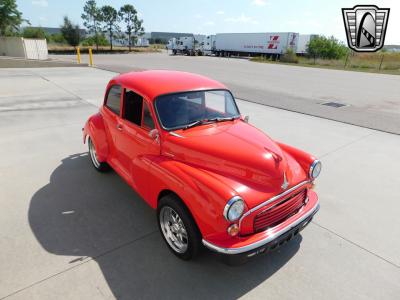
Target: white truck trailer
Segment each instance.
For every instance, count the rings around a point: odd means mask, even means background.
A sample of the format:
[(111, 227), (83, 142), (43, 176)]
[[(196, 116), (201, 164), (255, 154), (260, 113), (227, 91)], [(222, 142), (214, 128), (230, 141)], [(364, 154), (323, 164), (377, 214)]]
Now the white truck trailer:
[(303, 55), (307, 54), (307, 50), (309, 42), (315, 38), (319, 36), (315, 34), (304, 34), (306, 35), (300, 34), (299, 37), (296, 54)]
[(215, 41), (215, 48), (214, 53), (218, 56), (245, 55), (256, 55), (261, 54), (270, 56), (271, 55), (278, 57), (283, 54), (289, 49), (292, 49), (296, 53), (299, 35), (300, 34), (292, 32), (267, 32), (263, 33), (222, 33), (216, 34)]

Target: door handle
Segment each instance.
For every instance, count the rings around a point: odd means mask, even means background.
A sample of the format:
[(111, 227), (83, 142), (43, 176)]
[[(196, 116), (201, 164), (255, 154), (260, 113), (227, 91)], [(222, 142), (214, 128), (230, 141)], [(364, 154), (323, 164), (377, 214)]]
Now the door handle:
[(117, 124), (116, 128), (121, 131), (122, 131), (123, 127), (121, 124)]

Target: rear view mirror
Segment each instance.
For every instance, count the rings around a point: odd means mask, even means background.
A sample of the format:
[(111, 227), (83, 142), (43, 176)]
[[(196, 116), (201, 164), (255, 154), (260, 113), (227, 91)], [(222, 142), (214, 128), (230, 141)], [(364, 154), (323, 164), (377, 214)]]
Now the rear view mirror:
[(246, 115), (243, 120), (244, 120), (244, 122), (248, 123), (249, 121), (249, 115)]

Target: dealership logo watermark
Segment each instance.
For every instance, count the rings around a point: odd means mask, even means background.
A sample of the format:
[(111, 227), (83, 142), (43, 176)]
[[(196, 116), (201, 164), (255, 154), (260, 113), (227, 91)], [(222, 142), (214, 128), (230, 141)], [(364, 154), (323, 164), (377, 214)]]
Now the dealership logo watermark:
[(377, 51), (383, 47), (390, 10), (389, 8), (379, 8), (374, 5), (358, 5), (351, 8), (343, 8), (342, 11), (345, 28), (346, 29), (348, 46), (353, 50), (359, 52), (373, 52)]

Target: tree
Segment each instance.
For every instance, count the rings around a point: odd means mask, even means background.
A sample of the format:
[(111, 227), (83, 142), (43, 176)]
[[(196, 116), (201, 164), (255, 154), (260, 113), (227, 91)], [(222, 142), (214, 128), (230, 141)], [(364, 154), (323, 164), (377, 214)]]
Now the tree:
[(128, 35), (128, 39), (129, 51), (131, 51), (132, 39), (132, 37), (135, 38), (144, 34), (144, 29), (142, 25), (143, 24), (143, 20), (139, 19), (137, 15), (137, 12), (133, 5), (127, 4), (120, 8), (119, 13), (118, 13), (121, 19), (125, 22), (126, 26), (126, 34)]
[(101, 18), (100, 9), (98, 8), (95, 0), (88, 0), (85, 4), (84, 9), (83, 7), (84, 13), (80, 17), (84, 20), (83, 25), (87, 28), (89, 33), (93, 33), (96, 47), (96, 50), (98, 50), (99, 42), (99, 31), (102, 29), (100, 28), (101, 22)]
[(0, 0), (0, 36), (3, 36), (17, 32), (18, 32), (20, 24), (26, 21), (29, 25), (29, 21), (22, 18), (22, 14), (17, 8), (16, 0)]
[(80, 42), (82, 37), (81, 35), (81, 31), (78, 25), (76, 25), (72, 24), (68, 17), (66, 15), (64, 18), (64, 23), (61, 28), (61, 32), (64, 38), (67, 42), (70, 45), (74, 47), (78, 46)]
[(44, 30), (40, 27), (35, 28), (33, 27), (25, 27), (22, 33), (22, 36), (25, 38), (29, 38), (44, 39), (46, 38), (46, 34)]
[(101, 14), (101, 19), (105, 24), (103, 30), (109, 34), (110, 44), (110, 49), (112, 52), (113, 43), (112, 45), (113, 40), (113, 36), (114, 32), (119, 32), (119, 27), (118, 25), (119, 19), (117, 11), (111, 6), (107, 5), (103, 6), (100, 10)]
[(311, 40), (308, 45), (307, 50), (308, 54), (312, 57), (318, 57), (326, 59), (339, 59), (343, 57), (347, 54), (348, 50), (346, 46), (345, 46), (340, 42), (332, 36), (332, 37), (328, 38), (323, 36), (319, 36)]

